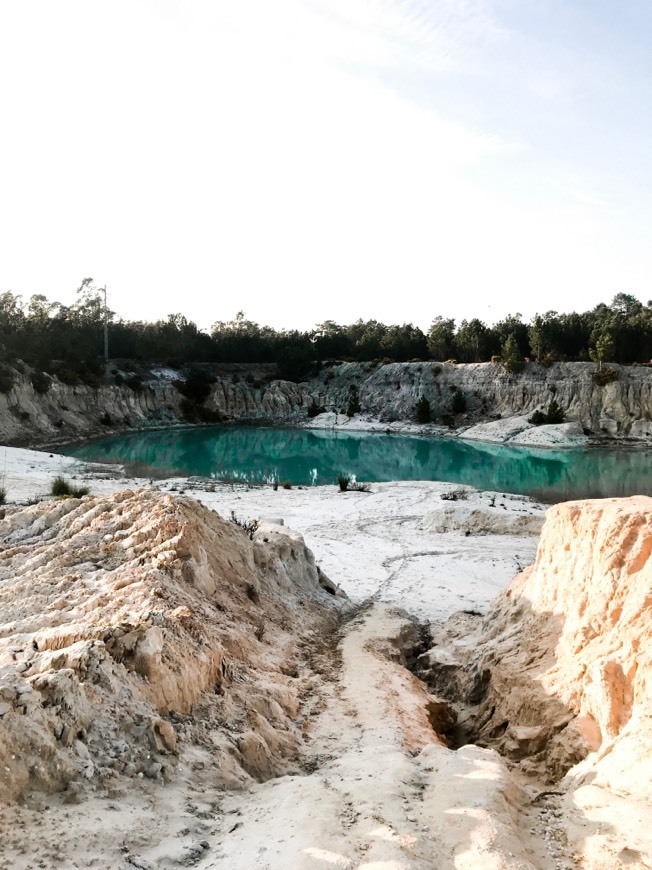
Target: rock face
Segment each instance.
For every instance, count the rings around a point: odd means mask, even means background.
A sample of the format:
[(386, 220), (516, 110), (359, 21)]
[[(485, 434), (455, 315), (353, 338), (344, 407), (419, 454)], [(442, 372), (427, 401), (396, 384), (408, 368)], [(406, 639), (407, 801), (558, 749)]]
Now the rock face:
[[(337, 410), (346, 409), (351, 385), (356, 386), (362, 411), (384, 420), (413, 420), (417, 400), (423, 395), (429, 402), (434, 419), (453, 414), (456, 426), (471, 422), (483, 422), (492, 417), (528, 416), (537, 409), (547, 408), (553, 398), (560, 404), (568, 421), (577, 423), (597, 434), (643, 438), (652, 437), (652, 368), (614, 366), (618, 379), (602, 387), (594, 382), (595, 365), (587, 363), (556, 363), (549, 368), (529, 363), (521, 374), (509, 374), (498, 364), (395, 363), (375, 367), (371, 364), (344, 363), (323, 371), (319, 381), (311, 382), (310, 387), (320, 405)], [(462, 403), (467, 411), (455, 414), (452, 398), (459, 393), (457, 408)]]
[(521, 769), (544, 773), (553, 782), (568, 773), (569, 780), (580, 781), (590, 772), (595, 785), (652, 799), (652, 759), (649, 753), (652, 735), (652, 498), (635, 497), (564, 503), (549, 509), (534, 566), (523, 571), (498, 599), (490, 614), (474, 632), (467, 623), (453, 621), (440, 631), (437, 645), (423, 660), (431, 684), (441, 690), (443, 683), (476, 708), (471, 721), (473, 737), (482, 745), (490, 745), (518, 762)]
[(26, 790), (59, 791), (81, 776), (102, 783), (116, 773), (164, 778), (181, 738), (210, 739), (225, 784), (236, 785), (295, 769), (300, 744), (301, 644), (333, 628), (343, 599), (317, 568), (300, 535), (284, 533), (280, 527), (261, 524), (252, 541), (246, 532), (194, 501), (174, 498), (154, 490), (126, 491), (107, 497), (63, 500), (7, 512), (0, 524), (0, 800), (19, 800)]
[[(456, 365), (435, 363), (342, 363), (322, 368), (319, 376), (302, 385), (275, 379), (268, 366), (249, 373), (220, 371), (204, 407), (225, 419), (280, 423), (295, 423), (307, 420), (307, 410), (313, 401), (331, 411), (346, 411), (352, 386), (356, 388), (362, 413), (383, 421), (413, 421), (416, 403), (422, 396), (429, 400), (433, 417), (459, 427), (488, 422), (499, 417), (528, 417), (537, 409), (546, 409), (553, 398), (560, 404), (571, 427), (568, 432), (546, 434), (540, 429), (525, 431), (528, 422), (516, 423), (518, 442), (536, 444), (583, 440), (582, 427), (593, 434), (642, 439), (652, 439), (652, 368), (613, 366), (618, 378), (602, 387), (594, 382), (595, 365), (587, 363), (557, 363), (549, 368), (529, 363), (521, 374), (509, 375), (497, 364)], [(183, 423), (182, 397), (171, 381), (179, 373), (154, 371), (138, 393), (125, 386), (66, 386), (55, 379), (50, 390), (42, 395), (35, 392), (28, 376), (18, 375), (15, 387), (7, 394), (0, 394), (0, 439), (30, 444), (60, 441), (137, 427)], [(491, 438), (490, 434), (479, 432), (474, 437)]]
[[(53, 442), (101, 434), (108, 435), (117, 430), (153, 426), (165, 426), (184, 423), (181, 393), (173, 386), (171, 378), (157, 377), (155, 371), (138, 392), (124, 386), (111, 385), (94, 388), (85, 385), (67, 386), (54, 378), (50, 390), (45, 394), (36, 393), (27, 375), (17, 375), (15, 387), (7, 394), (0, 393), (0, 438), (6, 442), (36, 443)], [(217, 378), (205, 406), (221, 418), (281, 422), (305, 417), (310, 398), (307, 385), (275, 380), (262, 379), (257, 385), (239, 376), (223, 376)]]
[(574, 864), (590, 870), (618, 870), (626, 866), (646, 868), (652, 860), (649, 835), (652, 816), (652, 499), (643, 497), (562, 503), (548, 510), (535, 563), (519, 575), (495, 603), (485, 619), (465, 611), (433, 628), (434, 646), (420, 657), (418, 673), (434, 692), (455, 700), (458, 714), (457, 746), (470, 741), (498, 751), (509, 760), (518, 778), (535, 789), (531, 805), (540, 807), (540, 817), (530, 832), (539, 831), (557, 860), (563, 851), (574, 856)]

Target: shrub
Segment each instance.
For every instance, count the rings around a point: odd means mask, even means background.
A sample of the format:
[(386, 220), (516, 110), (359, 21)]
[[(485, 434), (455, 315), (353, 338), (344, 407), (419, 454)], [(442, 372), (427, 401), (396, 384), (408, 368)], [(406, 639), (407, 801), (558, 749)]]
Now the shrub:
[(359, 400), (358, 388), (354, 385), (349, 386), (349, 396), (348, 405), (346, 411), (347, 416), (352, 417), (361, 410), (361, 406)]
[(348, 474), (338, 474), (337, 479), (340, 491), (345, 492), (348, 490), (351, 479)]
[(15, 380), (15, 376), (13, 370), (8, 366), (4, 364), (0, 364), (0, 392), (5, 393), (9, 393), (14, 386)]
[[(135, 374), (123, 379), (124, 384), (130, 389), (134, 392), (139, 393), (143, 392), (143, 378), (139, 375)], [(116, 375), (116, 383), (118, 383), (117, 377)]]
[(543, 411), (539, 410), (535, 411), (529, 419), (529, 422), (536, 426), (550, 424), (555, 424), (564, 422), (564, 411), (554, 398), (549, 404), (547, 411)]
[(617, 369), (608, 366), (602, 369), (596, 369), (592, 374), (592, 379), (595, 384), (600, 386), (604, 386), (619, 379), (619, 373)]
[(6, 496), (7, 494), (6, 489), (4, 486), (0, 486), (0, 505), (4, 505), (6, 501)]
[(466, 500), (468, 497), (468, 491), (463, 489), (459, 489), (455, 490), (451, 490), (440, 494), (440, 498), (443, 500), (452, 500), (450, 501)]
[(176, 380), (172, 382), (176, 389), (184, 396), (197, 405), (203, 405), (210, 394), (212, 384), (217, 380), (213, 375), (196, 368), (191, 368), (188, 373), (184, 381)]
[(307, 415), (309, 418), (313, 418), (326, 411), (325, 407), (318, 405), (316, 401), (312, 399), (311, 403), (308, 407), (307, 411)]
[(454, 428), (455, 423), (454, 418), (452, 414), (444, 414), (441, 419), (442, 424), (447, 426), (450, 428)]
[(30, 378), (34, 391), (38, 394), (46, 394), (50, 389), (52, 382), (51, 378), (43, 371), (33, 371), (30, 376)]
[[(248, 521), (239, 519), (233, 510), (232, 510), (230, 519), (232, 523), (236, 525), (243, 530), (250, 540), (253, 540), (256, 531), (259, 525), (259, 521), (256, 519), (248, 520)], [(249, 592), (249, 585), (247, 588), (247, 592), (250, 598), (254, 600)], [(255, 591), (255, 586), (252, 584), (248, 584), (251, 585)]]
[(432, 415), (430, 403), (425, 396), (421, 396), (415, 407), (415, 419), (417, 423), (422, 424), (430, 423), (432, 419)]
[(73, 386), (78, 384), (80, 380), (77, 372), (70, 368), (63, 368), (56, 371), (56, 375), (60, 382), (70, 386)]
[(371, 491), (370, 484), (356, 481), (353, 481), (348, 483), (348, 490), (350, 491), (363, 492), (367, 493)]
[(89, 493), (89, 488), (84, 486), (78, 487), (73, 486), (67, 479), (60, 475), (59, 475), (53, 479), (51, 486), (51, 494), (56, 497), (60, 497), (65, 498), (69, 497), (80, 498)]
[(463, 393), (457, 389), (456, 389), (452, 396), (452, 403), (451, 408), (454, 414), (463, 413), (466, 411), (467, 405), (466, 399)]
[(257, 588), (254, 583), (248, 583), (246, 587), (246, 592), (247, 596), (252, 602), (257, 603), (259, 600), (259, 593)]
[(281, 483), (282, 488), (288, 490), (292, 489), (293, 485), (291, 481), (287, 480)]

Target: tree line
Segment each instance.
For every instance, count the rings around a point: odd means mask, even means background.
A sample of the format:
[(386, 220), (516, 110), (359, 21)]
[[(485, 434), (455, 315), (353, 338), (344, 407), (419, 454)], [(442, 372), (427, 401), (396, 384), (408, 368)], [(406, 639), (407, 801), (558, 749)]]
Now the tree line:
[[(144, 364), (154, 362), (177, 366), (198, 363), (275, 363), (280, 377), (294, 379), (306, 377), (327, 360), (383, 361), (450, 360), (467, 363), (501, 360), (509, 370), (518, 370), (526, 359), (540, 362), (590, 360), (628, 364), (650, 362), (652, 355), (652, 300), (644, 304), (630, 294), (618, 293), (611, 302), (580, 313), (544, 312), (525, 322), (519, 314), (510, 315), (490, 326), (478, 318), (459, 322), (437, 315), (427, 333), (412, 324), (387, 325), (373, 319), (342, 325), (328, 319), (311, 330), (277, 330), (250, 320), (240, 311), (231, 322), (217, 321), (208, 333), (179, 313), (154, 322), (128, 321), (108, 311), (110, 358)], [(72, 383), (77, 379), (90, 383), (104, 377), (103, 356), (104, 298), (90, 279), (84, 279), (73, 304), (65, 306), (38, 293), (27, 300), (8, 292), (0, 295), (0, 361), (6, 365), (20, 359), (37, 370), (59, 376)]]

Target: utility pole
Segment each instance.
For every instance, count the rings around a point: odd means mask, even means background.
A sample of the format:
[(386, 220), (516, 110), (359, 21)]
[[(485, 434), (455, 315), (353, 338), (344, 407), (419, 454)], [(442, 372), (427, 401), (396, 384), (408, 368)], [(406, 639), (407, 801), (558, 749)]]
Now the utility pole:
[(105, 284), (103, 289), (104, 299), (104, 309), (103, 313), (104, 331), (104, 349), (105, 371), (105, 376), (108, 376), (109, 366), (108, 339), (108, 319), (107, 296), (107, 288)]

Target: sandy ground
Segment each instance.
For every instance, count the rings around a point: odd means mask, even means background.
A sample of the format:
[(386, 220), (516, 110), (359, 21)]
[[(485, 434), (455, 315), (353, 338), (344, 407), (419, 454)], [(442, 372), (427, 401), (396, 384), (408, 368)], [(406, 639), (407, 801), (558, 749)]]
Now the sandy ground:
[[(311, 723), (306, 735), (305, 775), (283, 777), (236, 792), (226, 792), (211, 783), (211, 751), (193, 746), (182, 753), (174, 780), (166, 785), (142, 781), (70, 804), (60, 795), (33, 795), (24, 806), (0, 809), (0, 868), (57, 867), (148, 868), (191, 866), (229, 870), (308, 868), (358, 868), (368, 870), (425, 870), (429, 868), (553, 868), (559, 870), (576, 866), (557, 844), (552, 850), (526, 794), (513, 782), (500, 756), (471, 745), (454, 753), (438, 744), (423, 710), (423, 688), (399, 663), (402, 636), (409, 626), (397, 607), (425, 621), (440, 621), (458, 609), (485, 611), (490, 600), (536, 555), (537, 534), (523, 534), (527, 518), (544, 516), (541, 505), (519, 497), (469, 491), (453, 502), (440, 496), (458, 488), (448, 484), (410, 482), (372, 485), (372, 492), (339, 493), (335, 487), (285, 489), (232, 487), (184, 480), (152, 481), (157, 487), (194, 496), (223, 515), (279, 521), (303, 534), (323, 571), (362, 607), (355, 618), (314, 653), (315, 679), (302, 708)], [(27, 501), (46, 495), (52, 477), (61, 473), (78, 482), (85, 480), (96, 495), (140, 484), (56, 455), (3, 447), (4, 481), (8, 501)], [(471, 513), (465, 528), (435, 533), (442, 511), (452, 506)], [(502, 517), (503, 534), (484, 534), (482, 516)]]
[[(179, 479), (147, 481), (116, 477), (115, 469), (83, 464), (69, 457), (13, 448), (1, 448), (0, 461), (3, 465), (7, 500), (25, 502), (46, 496), (53, 476), (61, 473), (77, 484), (86, 483), (96, 495), (149, 484), (165, 491), (193, 496), (228, 519), (233, 512), (240, 520), (283, 521), (284, 525), (303, 534), (321, 569), (357, 603), (369, 598), (400, 607), (424, 620), (440, 620), (460, 609), (484, 610), (491, 599), (524, 567), (533, 562), (538, 536), (523, 534), (482, 534), (470, 524), (468, 535), (459, 531), (444, 533), (429, 530), (430, 518), (453, 505), (517, 520), (525, 516), (544, 516), (544, 507), (528, 498), (508, 494), (480, 492), (453, 484), (432, 482), (404, 482), (372, 484), (370, 492), (339, 492), (336, 486), (284, 489), (223, 485), (207, 481)], [(460, 501), (442, 500), (442, 494), (460, 493)]]

